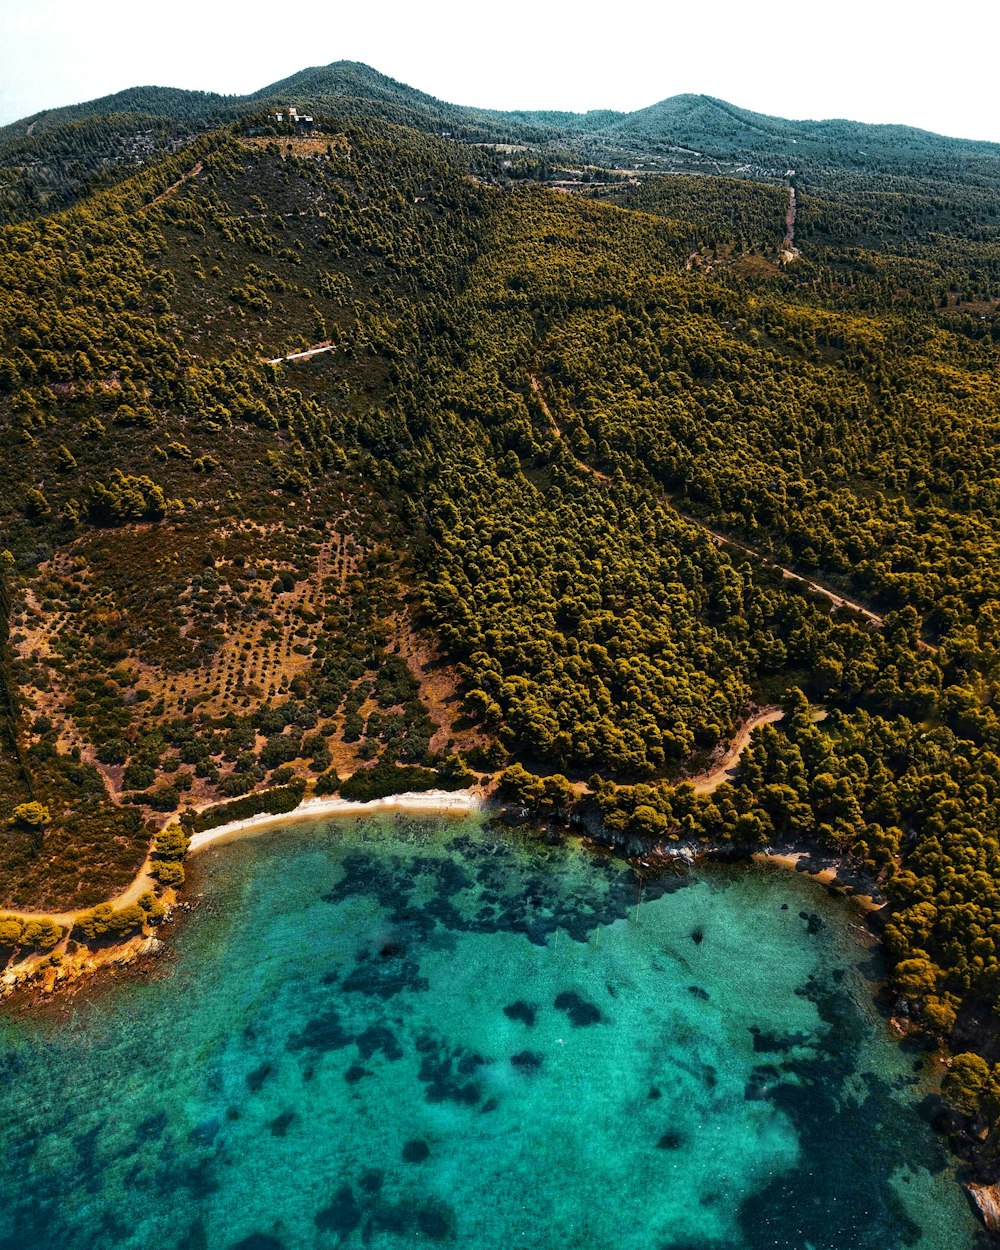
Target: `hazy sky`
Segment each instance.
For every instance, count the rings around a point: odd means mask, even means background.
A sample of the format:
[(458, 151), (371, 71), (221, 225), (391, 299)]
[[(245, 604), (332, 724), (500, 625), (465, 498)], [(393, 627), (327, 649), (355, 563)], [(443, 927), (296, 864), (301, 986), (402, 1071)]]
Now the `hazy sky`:
[(351, 4), (240, 0), (0, 0), (0, 122), (138, 85), (153, 84), (244, 94), (305, 67), (343, 59), (361, 60), (396, 78), (451, 102), (500, 108), (635, 109), (681, 92), (704, 92), (754, 110), (795, 118), (844, 117), (865, 121), (909, 123), (948, 134), (1000, 141), (1000, 99), (995, 70), (1000, 23), (999, 0), (953, 0), (949, 5), (918, 0), (825, 0), (809, 4), (754, 0), (605, 0), (600, 4), (515, 0), (485, 5), (468, 0), (353, 0)]

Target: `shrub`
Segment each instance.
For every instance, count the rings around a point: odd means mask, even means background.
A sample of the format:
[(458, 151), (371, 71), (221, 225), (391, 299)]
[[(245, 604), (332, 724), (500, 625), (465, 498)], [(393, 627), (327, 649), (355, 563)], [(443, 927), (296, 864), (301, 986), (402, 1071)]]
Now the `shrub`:
[(157, 790), (147, 792), (145, 800), (150, 807), (158, 811), (167, 812), (175, 810), (180, 800), (180, 794), (177, 786), (163, 786)]
[(106, 935), (108, 931), (108, 922), (114, 909), (111, 904), (106, 903), (97, 905), (92, 909), (79, 915), (76, 920), (72, 932), (74, 936), (79, 935), (86, 941), (93, 941)]
[(453, 754), (446, 757), (439, 765), (439, 783), (443, 789), (462, 789), (476, 782), (476, 775), (459, 755)]
[(160, 520), (164, 516), (168, 505), (161, 488), (148, 477), (124, 475), (120, 470), (114, 470), (110, 483), (91, 483), (88, 488), (88, 516), (92, 523), (99, 525), (120, 525), (128, 522)]
[(246, 819), (254, 815), (265, 813), (278, 814), (294, 810), (302, 800), (305, 784), (303, 780), (298, 779), (286, 786), (276, 787), (240, 798), (232, 802), (216, 805), (201, 812), (185, 822), (194, 831), (200, 832), (233, 821)]
[(960, 1115), (972, 1115), (976, 1111), (981, 1097), (991, 1080), (992, 1074), (989, 1064), (979, 1055), (967, 1052), (956, 1055), (942, 1081), (942, 1093), (949, 1106)]
[(100, 763), (107, 765), (115, 765), (124, 763), (129, 753), (129, 744), (122, 738), (113, 738), (107, 740), (100, 745), (97, 751), (97, 757)]
[(164, 888), (171, 887), (176, 888), (183, 884), (185, 876), (183, 865), (177, 861), (162, 861), (153, 863), (150, 870), (151, 874)]
[(260, 763), (263, 768), (269, 770), (299, 757), (302, 749), (301, 738), (297, 735), (280, 734), (270, 738), (263, 748), (260, 753)]
[(188, 839), (180, 825), (172, 824), (157, 833), (154, 840), (153, 854), (160, 860), (178, 860), (183, 859), (187, 852), (188, 846)]
[(166, 915), (166, 908), (162, 902), (157, 899), (151, 891), (145, 891), (136, 902), (145, 914), (147, 923), (151, 925), (158, 924)]
[(193, 740), (182, 745), (180, 752), (180, 758), (182, 763), (190, 765), (198, 763), (209, 755), (209, 751), (207, 745), (203, 742), (199, 740)]
[(233, 798), (245, 794), (254, 787), (255, 780), (250, 774), (243, 772), (235, 772), (219, 780), (218, 788), (224, 796)]
[(102, 903), (77, 917), (73, 930), (74, 935), (79, 934), (87, 941), (94, 941), (106, 937), (121, 938), (141, 930), (146, 921), (146, 912), (138, 903), (127, 905), (120, 909), (115, 909), (111, 903)]
[[(516, 762), (504, 770), (500, 778), (500, 791), (537, 813), (558, 813), (568, 808), (573, 802), (573, 789), (567, 778), (561, 774), (539, 777), (529, 772)], [(652, 812), (654, 818), (658, 813)]]
[(146, 764), (133, 761), (128, 764), (123, 775), (123, 787), (128, 790), (144, 790), (154, 782), (156, 774), (154, 769)]
[(340, 788), (341, 780), (335, 769), (331, 768), (318, 777), (315, 784), (315, 792), (319, 795), (329, 795), (336, 794)]
[(317, 772), (322, 772), (329, 768), (332, 763), (333, 758), (330, 752), (324, 744), (323, 748), (316, 751), (311, 758), (311, 768)]
[(425, 791), (435, 788), (441, 780), (435, 770), (412, 766), (401, 766), (381, 763), (369, 768), (359, 769), (341, 783), (340, 793), (343, 798), (358, 801), (368, 801), (410, 791)]
[(63, 938), (65, 931), (59, 924), (47, 918), (25, 921), (21, 938), (21, 946), (46, 951), (54, 948)]
[(257, 714), (256, 723), (262, 733), (266, 735), (280, 734), (288, 723), (288, 709), (287, 704), (281, 707), (265, 704)]
[(37, 801), (31, 801), (15, 807), (12, 814), (13, 820), (17, 823), (36, 829), (46, 826), (51, 821), (50, 812), (47, 806)]
[(146, 921), (146, 911), (136, 902), (114, 911), (110, 921), (110, 931), (116, 936), (123, 937), (141, 930)]

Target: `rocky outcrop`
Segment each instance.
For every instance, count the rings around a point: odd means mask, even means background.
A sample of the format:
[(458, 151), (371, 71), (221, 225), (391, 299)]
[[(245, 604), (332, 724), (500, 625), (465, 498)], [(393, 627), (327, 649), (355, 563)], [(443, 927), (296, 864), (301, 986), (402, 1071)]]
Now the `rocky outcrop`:
[(17, 991), (26, 990), (39, 997), (53, 994), (56, 990), (81, 981), (87, 976), (106, 968), (133, 964), (142, 957), (161, 953), (164, 948), (162, 941), (153, 934), (138, 934), (122, 942), (111, 944), (94, 950), (79, 944), (71, 955), (61, 951), (46, 955), (34, 955), (6, 969), (0, 977), (0, 1000)]
[(985, 1226), (992, 1232), (1000, 1232), (1000, 1185), (968, 1184), (967, 1190), (982, 1219)]

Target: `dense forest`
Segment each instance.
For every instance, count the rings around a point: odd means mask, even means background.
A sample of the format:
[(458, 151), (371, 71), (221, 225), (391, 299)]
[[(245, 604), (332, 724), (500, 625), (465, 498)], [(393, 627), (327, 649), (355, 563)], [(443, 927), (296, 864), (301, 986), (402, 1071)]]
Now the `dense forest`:
[[(995, 149), (906, 132), (885, 136), (894, 154), (877, 173), (840, 158), (858, 135), (814, 128), (801, 173), (781, 178), (645, 176), (594, 166), (572, 195), (548, 186), (599, 133), (648, 137), (653, 121), (462, 112), (384, 80), (377, 93), (355, 66), (308, 131), (277, 122), (270, 98), (332, 90), (322, 70), (240, 101), (145, 91), (8, 128), (2, 139), (0, 314), (2, 748), (0, 766), (0, 937), (8, 951), (51, 947), (61, 932), (12, 913), (94, 908), (128, 884), (165, 824), (200, 828), (312, 792), (361, 796), (494, 777), (537, 812), (562, 811), (584, 792), (599, 809), (606, 838), (624, 848), (818, 846), (853, 862), (882, 893), (899, 1014), (958, 1053), (945, 1092), (981, 1166), (993, 1163), (1000, 1084), (994, 1010), (1000, 990), (1000, 788), (998, 519), (1000, 237)], [(769, 160), (791, 132), (714, 103), (666, 112), (701, 150), (750, 131)], [(786, 717), (755, 734), (734, 783), (702, 796), (683, 780), (757, 708), (780, 702)], [(158, 888), (126, 917), (89, 911), (78, 937), (149, 924), (159, 890), (181, 884), (183, 837), (161, 834), (152, 854)]]

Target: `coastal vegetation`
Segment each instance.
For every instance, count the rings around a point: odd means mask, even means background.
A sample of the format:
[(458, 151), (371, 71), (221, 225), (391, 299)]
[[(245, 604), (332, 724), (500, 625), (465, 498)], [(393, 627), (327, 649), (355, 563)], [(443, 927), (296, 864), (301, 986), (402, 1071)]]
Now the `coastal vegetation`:
[[(12, 911), (87, 911), (73, 931), (90, 942), (147, 928), (159, 913), (156, 894), (183, 882), (184, 831), (295, 807), (308, 790), (362, 800), (406, 789), (452, 788), (501, 770), (505, 791), (535, 814), (563, 813), (587, 791), (622, 846), (820, 846), (856, 863), (882, 892), (900, 1015), (963, 1055), (945, 1089), (981, 1163), (993, 1163), (996, 1084), (989, 1047), (1000, 984), (1000, 808), (998, 463), (1000, 254), (992, 150), (982, 154), (981, 178), (944, 184), (940, 156), (919, 145), (884, 177), (817, 162), (800, 176), (794, 257), (784, 256), (786, 183), (699, 177), (599, 180), (592, 196), (558, 194), (485, 143), (503, 128), (441, 138), (393, 93), (319, 114), (309, 136), (283, 131), (265, 106), (215, 119), (146, 152), (144, 168), (96, 191), (88, 170), (37, 203), (12, 206), (0, 251), (0, 415), (7, 452), (1, 461), (0, 905)], [(786, 718), (756, 731), (733, 783), (702, 795), (683, 780), (758, 707), (780, 701)], [(65, 936), (39, 921), (0, 918), (3, 950), (51, 949)], [(106, 903), (134, 878), (152, 848), (153, 893), (120, 909)]]

